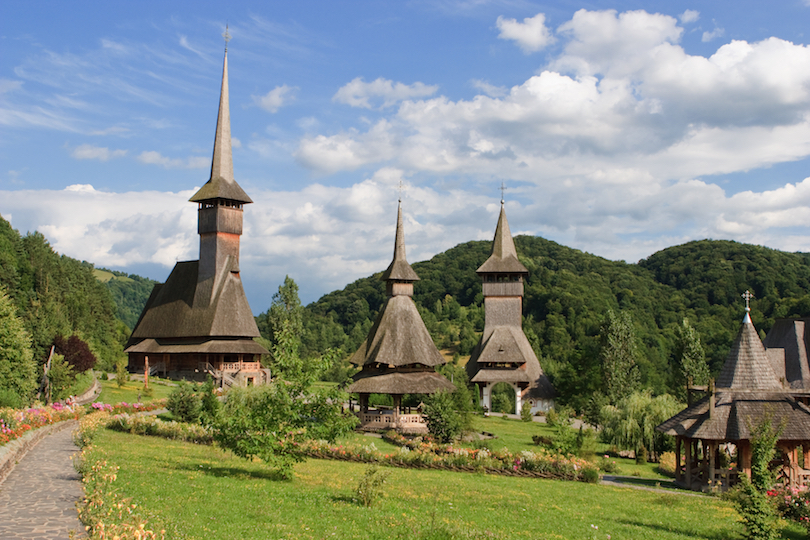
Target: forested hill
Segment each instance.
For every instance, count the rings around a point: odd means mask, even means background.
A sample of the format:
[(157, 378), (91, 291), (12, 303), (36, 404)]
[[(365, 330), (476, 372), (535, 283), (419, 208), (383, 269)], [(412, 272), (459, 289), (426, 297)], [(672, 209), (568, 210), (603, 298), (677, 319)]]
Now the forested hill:
[[(677, 369), (675, 354), (676, 329), (686, 317), (699, 333), (713, 373), (719, 371), (744, 314), (740, 294), (748, 288), (754, 295), (751, 318), (764, 336), (778, 316), (810, 316), (810, 259), (807, 254), (790, 253), (729, 241), (697, 241), (666, 249), (636, 264), (612, 261), (560, 245), (538, 237), (519, 236), (514, 239), (521, 261), (530, 270), (524, 297), (525, 330), (563, 399), (578, 404), (602, 385), (598, 355), (600, 330), (608, 309), (627, 311), (633, 319), (642, 356), (640, 367), (643, 381), (658, 392), (675, 390)], [(412, 264), (422, 280), (415, 284), (415, 300), (437, 345), (468, 355), (483, 327), (481, 284), (475, 271), (488, 257), (492, 242), (478, 241), (461, 244), (424, 262)], [(377, 273), (328, 294), (305, 308), (305, 349), (314, 352), (330, 346), (341, 346), (350, 353), (361, 343), (384, 299), (384, 284)]]
[(42, 234), (32, 233), (22, 236), (0, 216), (0, 287), (10, 297), (25, 328), (31, 337), (34, 360), (42, 364), (55, 337), (77, 335), (88, 343), (99, 360), (100, 366), (109, 369), (122, 354), (122, 346), (127, 330), (116, 318), (116, 307), (106, 286), (94, 277), (92, 265), (56, 253)]
[(136, 275), (118, 271), (102, 268), (94, 270), (94, 274), (98, 280), (106, 284), (116, 305), (118, 318), (125, 323), (128, 329), (132, 330), (137, 322), (144, 307), (157, 281)]

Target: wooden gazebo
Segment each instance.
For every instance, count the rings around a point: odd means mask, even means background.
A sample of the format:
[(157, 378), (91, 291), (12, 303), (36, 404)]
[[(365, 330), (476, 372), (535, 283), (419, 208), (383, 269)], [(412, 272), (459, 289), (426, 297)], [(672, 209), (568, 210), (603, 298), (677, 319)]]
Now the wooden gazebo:
[[(658, 431), (676, 436), (676, 483), (693, 490), (702, 491), (714, 489), (724, 490), (736, 483), (740, 474), (751, 475), (751, 440), (754, 429), (764, 420), (769, 420), (782, 431), (777, 444), (782, 460), (778, 475), (778, 482), (790, 487), (806, 487), (810, 478), (810, 471), (799, 466), (799, 447), (807, 448), (810, 441), (810, 408), (805, 404), (807, 397), (804, 392), (791, 391), (775, 374), (771, 360), (756, 331), (750, 317), (750, 309), (747, 305), (745, 318), (715, 386), (710, 385), (706, 396), (657, 427)], [(729, 466), (722, 466), (721, 452), (727, 452)], [(750, 296), (746, 290), (746, 305)], [(736, 451), (736, 461), (730, 460)]]
[[(402, 407), (402, 397), (406, 394), (431, 394), (442, 390), (453, 391), (456, 387), (443, 376), (435, 371), (435, 367), (445, 363), (428, 332), (413, 300), (413, 282), (420, 278), (406, 261), (401, 203), (398, 211), (394, 257), (391, 264), (380, 278), (387, 283), (388, 297), (366, 339), (349, 360), (362, 368), (346, 391), (359, 394), (360, 409), (359, 413), (360, 429), (368, 431), (383, 431), (391, 429), (406, 433), (427, 433), (427, 426), (418, 412), (403, 412)], [(393, 409), (369, 409), (369, 394), (387, 394), (393, 397)]]

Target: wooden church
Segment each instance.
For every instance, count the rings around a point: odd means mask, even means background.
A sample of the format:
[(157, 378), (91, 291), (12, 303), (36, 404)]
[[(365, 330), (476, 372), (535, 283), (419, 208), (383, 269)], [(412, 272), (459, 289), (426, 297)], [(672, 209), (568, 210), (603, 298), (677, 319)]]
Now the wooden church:
[[(368, 431), (383, 431), (391, 429), (410, 434), (428, 433), (427, 426), (418, 412), (406, 412), (402, 410), (402, 397), (406, 394), (430, 394), (440, 391), (455, 391), (455, 386), (442, 375), (435, 371), (436, 367), (445, 363), (428, 332), (413, 300), (413, 285), (419, 278), (406, 259), (401, 200), (398, 209), (393, 260), (381, 277), (386, 283), (387, 298), (366, 339), (349, 360), (361, 368), (346, 391), (359, 394), (360, 409), (359, 413), (360, 429)], [(372, 410), (369, 406), (370, 394), (387, 394), (393, 397), (393, 408)]]
[(252, 339), (260, 335), (242, 286), (239, 264), (244, 205), (253, 202), (234, 179), (230, 130), (227, 47), (223, 67), (221, 91), (210, 179), (190, 200), (198, 205), (199, 260), (178, 262), (164, 284), (155, 286), (133, 331), (126, 350), (129, 371), (157, 373), (174, 378), (200, 379), (211, 374), (222, 386), (266, 384), (269, 380), (269, 371), (262, 368), (259, 358), (269, 352)]
[(553, 407), (555, 392), (551, 382), (543, 372), (536, 355), (522, 329), (522, 312), (524, 288), (524, 280), (528, 275), (528, 270), (518, 259), (502, 199), (500, 212), (490, 257), (478, 268), (477, 274), (482, 277), (485, 314), (485, 325), (482, 337), (473, 351), (466, 368), (470, 381), (478, 385), (482, 406), (491, 409), (491, 393), (494, 386), (500, 383), (506, 383), (514, 389), (516, 400), (516, 414), (520, 413), (523, 403), (528, 402), (532, 412), (545, 411)]

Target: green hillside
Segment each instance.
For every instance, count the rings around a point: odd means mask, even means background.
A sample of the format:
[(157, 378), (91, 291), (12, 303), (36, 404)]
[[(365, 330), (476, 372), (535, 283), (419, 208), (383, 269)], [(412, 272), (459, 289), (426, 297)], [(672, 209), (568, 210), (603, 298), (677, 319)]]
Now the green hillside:
[(22, 236), (0, 217), (0, 284), (8, 293), (33, 342), (34, 359), (42, 364), (56, 335), (68, 336), (76, 334), (89, 343), (101, 366), (111, 367), (122, 354), (122, 345), (127, 330), (116, 320), (116, 307), (109, 290), (94, 276), (92, 264), (57, 254), (42, 234), (32, 233)]
[[(544, 368), (556, 386), (562, 401), (581, 407), (603, 383), (598, 359), (600, 330), (608, 309), (627, 311), (633, 319), (642, 356), (640, 367), (643, 382), (658, 392), (676, 391), (675, 329), (686, 316), (699, 333), (713, 372), (719, 372), (744, 313), (740, 294), (748, 288), (756, 295), (752, 303), (752, 318), (763, 335), (770, 329), (776, 317), (810, 315), (810, 258), (805, 254), (791, 253), (728, 241), (698, 241), (665, 249), (636, 264), (606, 260), (538, 237), (519, 236), (514, 240), (522, 263), (531, 271), (525, 287), (524, 328)], [(475, 270), (489, 255), (491, 242), (478, 241), (461, 244), (424, 262), (412, 264), (422, 280), (416, 283), (414, 298), (437, 345), (467, 356), (483, 328), (481, 284)], [(348, 353), (358, 348), (384, 300), (384, 285), (375, 274), (328, 294), (305, 308), (305, 351), (315, 353), (327, 347), (343, 347)]]
[(131, 331), (135, 326), (156, 282), (156, 281), (133, 274), (127, 274), (123, 272), (105, 269), (95, 269), (95, 275), (98, 280), (105, 283), (112, 296), (117, 309), (117, 316)]

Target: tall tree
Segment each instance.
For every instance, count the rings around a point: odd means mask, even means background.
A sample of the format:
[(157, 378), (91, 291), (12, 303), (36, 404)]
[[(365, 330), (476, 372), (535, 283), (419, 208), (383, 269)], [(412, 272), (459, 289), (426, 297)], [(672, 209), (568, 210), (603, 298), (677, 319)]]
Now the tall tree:
[(638, 389), (640, 382), (638, 363), (639, 356), (633, 321), (628, 313), (621, 311), (617, 314), (612, 310), (608, 310), (606, 319), (603, 326), (601, 339), (602, 345), (601, 356), (606, 395), (612, 404), (618, 403), (621, 398), (632, 393)]
[(4, 288), (0, 286), (0, 401), (8, 402), (0, 405), (9, 405), (16, 401), (27, 403), (36, 387), (37, 381), (36, 365), (33, 359), (30, 336), (26, 330), (23, 321), (17, 316), (15, 307)]
[(708, 384), (710, 374), (704, 351), (701, 345), (699, 334), (690, 324), (688, 319), (684, 318), (681, 325), (677, 327), (676, 336), (676, 354), (679, 360), (680, 374), (679, 386), (683, 387), (686, 384), (691, 380), (694, 385), (704, 385)]
[(303, 330), (303, 310), (299, 296), (299, 288), (296, 282), (287, 275), (283, 284), (279, 286), (278, 291), (273, 295), (271, 305), (268, 310), (257, 317), (257, 325), (263, 337), (269, 340), (272, 345), (278, 343), (282, 328), (287, 327), (289, 331), (284, 340), (295, 339), (300, 347)]

